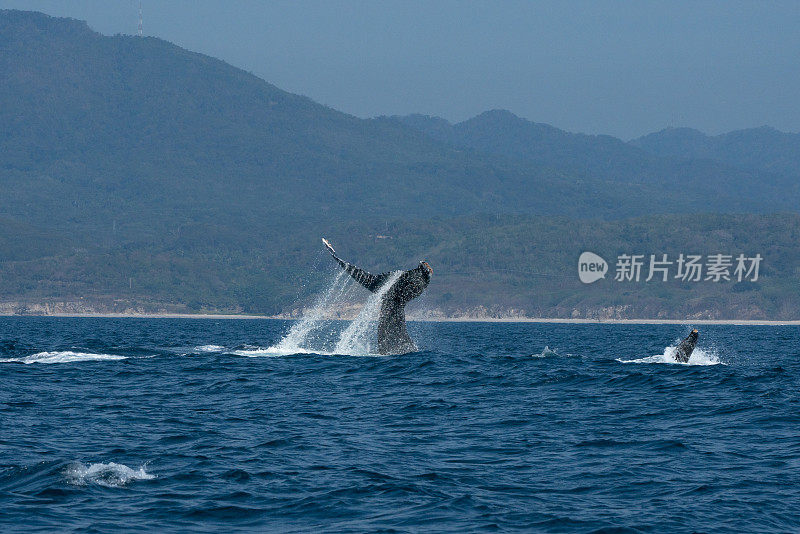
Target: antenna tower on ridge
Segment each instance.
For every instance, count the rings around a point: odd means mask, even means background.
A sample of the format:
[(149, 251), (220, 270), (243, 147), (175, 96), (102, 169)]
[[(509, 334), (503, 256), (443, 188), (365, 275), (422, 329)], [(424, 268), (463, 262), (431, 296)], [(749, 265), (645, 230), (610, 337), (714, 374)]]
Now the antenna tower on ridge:
[(139, 5), (139, 10), (138, 15), (139, 13), (138, 24), (138, 37), (142, 37), (143, 33), (142, 16), (142, 7), (141, 0), (140, 0)]

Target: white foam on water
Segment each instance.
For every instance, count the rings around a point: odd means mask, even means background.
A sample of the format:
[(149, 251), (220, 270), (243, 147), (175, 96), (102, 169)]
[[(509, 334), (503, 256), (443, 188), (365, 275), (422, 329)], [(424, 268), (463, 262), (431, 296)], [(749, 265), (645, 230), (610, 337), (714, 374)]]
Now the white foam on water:
[(374, 345), (377, 319), (380, 309), (382, 298), (397, 281), (404, 271), (394, 271), (380, 288), (376, 292), (372, 293), (358, 315), (342, 333), (334, 349), (334, 353), (348, 355), (374, 355), (376, 351)]
[(547, 346), (545, 346), (541, 353), (537, 354), (531, 354), (531, 357), (538, 358), (543, 358), (551, 356), (557, 356), (559, 355), (556, 350), (551, 349)]
[(675, 353), (677, 349), (677, 345), (665, 347), (663, 354), (630, 360), (617, 359), (616, 361), (623, 363), (641, 363), (648, 364), (652, 363), (661, 364), (669, 364), (695, 366), (725, 365), (719, 359), (716, 353), (711, 351), (706, 351), (701, 348), (696, 347), (689, 358), (688, 362), (680, 362), (675, 359)]
[(27, 364), (32, 364), (36, 363), (49, 364), (90, 361), (117, 360), (124, 360), (128, 357), (111, 354), (104, 354), (86, 353), (70, 351), (54, 351), (50, 352), (41, 352), (21, 358), (13, 358), (1, 360), (3, 362), (17, 362)]
[(193, 350), (194, 352), (203, 353), (208, 353), (221, 352), (225, 350), (225, 347), (217, 345), (210, 344), (208, 345), (196, 346)]
[(301, 347), (279, 348), (277, 345), (269, 348), (263, 348), (247, 349), (231, 351), (230, 354), (247, 357), (274, 357), (287, 356), (299, 354), (311, 354), (332, 355), (333, 353), (317, 350), (306, 349)]
[(132, 481), (143, 480), (153, 480), (156, 476), (146, 472), (145, 464), (137, 469), (133, 469), (123, 464), (118, 464), (113, 462), (105, 463), (94, 463), (86, 465), (79, 462), (69, 466), (65, 471), (65, 475), (69, 483), (76, 485), (82, 485), (95, 484), (106, 487), (121, 487), (126, 485)]

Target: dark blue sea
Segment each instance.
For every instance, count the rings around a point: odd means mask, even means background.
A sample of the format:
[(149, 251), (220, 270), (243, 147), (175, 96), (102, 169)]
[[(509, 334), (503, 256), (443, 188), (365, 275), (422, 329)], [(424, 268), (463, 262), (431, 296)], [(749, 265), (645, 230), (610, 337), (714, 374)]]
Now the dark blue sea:
[(800, 532), (800, 328), (775, 326), (702, 326), (699, 347), (689, 364), (671, 363), (665, 352), (692, 326), (445, 323), (412, 323), (409, 328), (421, 351), (400, 356), (360, 356), (267, 351), (284, 337), (290, 323), (267, 320), (35, 318), (0, 318), (0, 531), (116, 532), (120, 531), (435, 532), (506, 531), (565, 532)]

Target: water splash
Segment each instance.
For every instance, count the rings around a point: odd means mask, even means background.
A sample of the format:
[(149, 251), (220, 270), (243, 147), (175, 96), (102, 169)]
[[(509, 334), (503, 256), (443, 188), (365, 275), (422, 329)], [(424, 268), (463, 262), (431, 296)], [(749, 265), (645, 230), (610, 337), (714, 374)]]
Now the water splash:
[(317, 350), (313, 350), (301, 347), (290, 347), (278, 348), (278, 344), (267, 348), (258, 348), (234, 350), (229, 353), (232, 354), (247, 357), (269, 357), (288, 356), (298, 354), (331, 354), (333, 353)]
[(357, 355), (369, 355), (375, 353), (373, 345), (376, 329), (376, 324), (383, 297), (397, 281), (404, 271), (397, 271), (393, 272), (379, 290), (371, 294), (369, 298), (357, 317), (342, 333), (333, 351), (338, 354)]
[(236, 355), (252, 357), (272, 357), (298, 354), (345, 355), (372, 355), (376, 354), (375, 341), (376, 326), (382, 298), (399, 278), (404, 271), (394, 271), (376, 293), (371, 294), (358, 315), (340, 334), (333, 321), (326, 318), (331, 310), (342, 302), (351, 280), (345, 271), (340, 271), (312, 308), (303, 315), (302, 319), (295, 323), (281, 341), (266, 349), (256, 347), (233, 351)]
[(538, 358), (544, 358), (552, 356), (559, 356), (559, 354), (556, 350), (552, 349), (551, 349), (547, 346), (545, 346), (541, 353), (537, 354), (531, 354), (531, 357)]
[(698, 366), (725, 365), (719, 358), (715, 352), (703, 350), (702, 348), (696, 347), (689, 358), (688, 362), (678, 362), (675, 358), (675, 353), (677, 349), (677, 344), (665, 347), (663, 354), (630, 360), (617, 359), (616, 361), (623, 363), (653, 363)]
[[(321, 340), (312, 340), (312, 333), (329, 323), (324, 317), (331, 306), (340, 300), (346, 289), (349, 281), (346, 271), (339, 271), (333, 281), (310, 310), (305, 313), (301, 319), (292, 326), (286, 336), (277, 344), (266, 349), (258, 349), (247, 351), (234, 351), (235, 354), (247, 356), (276, 356), (306, 353), (325, 353), (330, 351), (323, 350), (334, 343), (328, 339), (330, 332), (323, 335)], [(309, 346), (313, 344), (323, 346)]]
[(70, 466), (66, 469), (65, 474), (68, 482), (75, 485), (86, 485), (92, 483), (102, 486), (115, 488), (124, 486), (132, 481), (139, 480), (153, 480), (155, 476), (146, 472), (144, 465), (135, 470), (123, 464), (119, 464), (112, 462), (107, 463), (94, 463), (87, 466), (81, 463), (76, 463)]

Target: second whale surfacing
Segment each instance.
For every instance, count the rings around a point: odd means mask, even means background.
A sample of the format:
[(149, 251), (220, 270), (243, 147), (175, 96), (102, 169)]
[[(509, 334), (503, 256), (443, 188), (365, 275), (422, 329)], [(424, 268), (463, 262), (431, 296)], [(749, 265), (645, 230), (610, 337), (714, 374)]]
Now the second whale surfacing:
[(689, 335), (677, 346), (674, 356), (676, 360), (681, 363), (687, 363), (691, 355), (694, 350), (699, 337), (699, 333), (697, 329), (693, 329)]
[[(421, 261), (417, 267), (403, 272), (392, 285), (383, 295), (381, 300), (377, 334), (378, 344), (378, 353), (383, 354), (402, 354), (416, 351), (417, 348), (407, 331), (405, 317), (405, 305), (410, 301), (420, 295), (429, 284), (433, 270), (426, 261)], [(378, 292), (382, 287), (392, 276), (392, 271), (375, 275), (340, 259), (329, 242), (323, 238), (323, 242), (334, 259), (351, 277), (372, 293)]]

